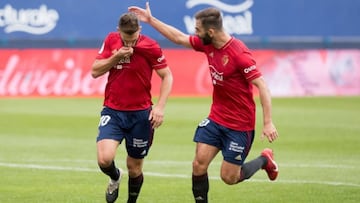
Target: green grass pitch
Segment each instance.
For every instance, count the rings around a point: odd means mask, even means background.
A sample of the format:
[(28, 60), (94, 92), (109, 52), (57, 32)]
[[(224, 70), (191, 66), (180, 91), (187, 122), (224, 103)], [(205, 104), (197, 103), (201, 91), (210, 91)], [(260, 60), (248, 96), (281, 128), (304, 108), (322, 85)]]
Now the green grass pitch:
[[(274, 182), (269, 181), (264, 171), (257, 172), (251, 180), (237, 185), (228, 186), (219, 179), (220, 153), (209, 168), (210, 184), (209, 201), (215, 203), (249, 202), (253, 203), (338, 202), (360, 202), (360, 97), (309, 97), (307, 98), (273, 98), (273, 118), (281, 137), (273, 144), (259, 140), (262, 120), (261, 109), (258, 104), (257, 121), (257, 136), (247, 160), (257, 157), (263, 148), (270, 147), (274, 149), (276, 159), (280, 168), (278, 180)], [(15, 202), (38, 203), (50, 202), (69, 203), (81, 203), (104, 202), (104, 193), (109, 179), (97, 168), (95, 140), (102, 98), (0, 98), (0, 202), (5, 203)], [(197, 124), (209, 113), (210, 98), (183, 98), (171, 97), (168, 102), (164, 123), (156, 132), (154, 143), (149, 155), (146, 159), (144, 168), (145, 180), (138, 202), (151, 203), (180, 203), (193, 202), (191, 187), (191, 163), (194, 152), (193, 134)], [(118, 202), (126, 202), (128, 178), (126, 174), (121, 185)], [(125, 147), (120, 146), (116, 160), (118, 166), (125, 168)]]

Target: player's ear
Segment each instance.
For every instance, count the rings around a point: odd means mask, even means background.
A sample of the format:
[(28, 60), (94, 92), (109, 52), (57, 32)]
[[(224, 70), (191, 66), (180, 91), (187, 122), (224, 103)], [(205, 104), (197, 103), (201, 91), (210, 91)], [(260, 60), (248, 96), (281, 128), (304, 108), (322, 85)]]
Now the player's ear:
[(139, 32), (143, 31), (142, 30), (142, 26), (139, 26)]
[(118, 26), (116, 27), (118, 32), (120, 32), (120, 28)]
[(211, 28), (208, 30), (208, 34), (210, 37), (214, 37), (215, 33), (215, 29)]
[(214, 29), (210, 28), (209, 30), (208, 28), (207, 34), (211, 37), (215, 36), (214, 35)]

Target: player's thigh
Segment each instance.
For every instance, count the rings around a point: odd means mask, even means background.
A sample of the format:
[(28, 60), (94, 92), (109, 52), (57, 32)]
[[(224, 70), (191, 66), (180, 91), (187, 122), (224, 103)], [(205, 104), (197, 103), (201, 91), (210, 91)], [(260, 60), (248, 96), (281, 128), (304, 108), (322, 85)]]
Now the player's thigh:
[(196, 144), (196, 148), (195, 159), (196, 161), (202, 164), (208, 164), (212, 161), (219, 151), (219, 149), (218, 148), (211, 145), (206, 144), (204, 143), (200, 143), (200, 142)]
[(216, 147), (203, 143), (198, 142), (196, 145), (196, 150), (195, 157), (193, 161), (193, 171), (194, 175), (201, 175), (205, 173), (207, 171), (208, 167), (219, 151), (220, 150)]

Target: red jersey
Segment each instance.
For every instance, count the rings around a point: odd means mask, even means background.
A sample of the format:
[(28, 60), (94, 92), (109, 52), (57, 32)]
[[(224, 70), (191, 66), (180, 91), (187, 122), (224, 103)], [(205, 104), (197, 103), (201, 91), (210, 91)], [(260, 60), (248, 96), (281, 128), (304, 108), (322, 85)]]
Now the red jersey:
[(251, 81), (263, 75), (256, 68), (256, 63), (251, 53), (244, 43), (237, 39), (232, 37), (222, 48), (218, 49), (211, 45), (204, 45), (199, 37), (195, 36), (191, 36), (189, 40), (193, 48), (197, 51), (204, 52), (207, 56), (213, 87), (212, 103), (209, 118), (215, 122), (228, 128), (241, 131), (255, 130), (255, 103), (253, 97), (253, 86)]
[[(117, 110), (141, 110), (149, 108), (152, 104), (151, 95), (151, 79), (153, 70), (167, 67), (167, 63), (160, 47), (157, 42), (148, 37), (140, 34), (139, 37), (133, 49), (134, 49), (133, 55), (118, 62), (119, 63), (109, 70), (108, 80), (106, 86), (105, 93), (104, 106)], [(105, 59), (111, 57), (113, 51), (121, 48), (123, 44), (120, 34), (117, 32), (112, 32), (106, 37), (96, 59)]]

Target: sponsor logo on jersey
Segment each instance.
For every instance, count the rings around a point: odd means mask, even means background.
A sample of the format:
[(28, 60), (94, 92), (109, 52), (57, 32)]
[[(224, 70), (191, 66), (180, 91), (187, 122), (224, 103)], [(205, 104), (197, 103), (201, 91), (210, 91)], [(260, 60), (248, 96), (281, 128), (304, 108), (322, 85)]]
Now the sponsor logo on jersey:
[(252, 66), (251, 66), (247, 68), (244, 69), (244, 73), (248, 73), (251, 72), (251, 71), (256, 69), (256, 66), (254, 65)]
[(161, 57), (156, 60), (160, 63), (165, 59), (165, 56), (163, 54)]
[(223, 81), (223, 74), (222, 72), (218, 72), (215, 68), (214, 66), (210, 65), (210, 73), (212, 78), (213, 84), (214, 85), (220, 85)]

